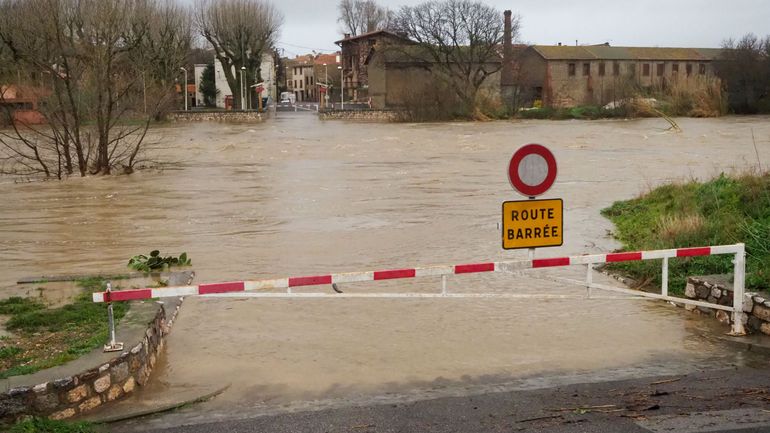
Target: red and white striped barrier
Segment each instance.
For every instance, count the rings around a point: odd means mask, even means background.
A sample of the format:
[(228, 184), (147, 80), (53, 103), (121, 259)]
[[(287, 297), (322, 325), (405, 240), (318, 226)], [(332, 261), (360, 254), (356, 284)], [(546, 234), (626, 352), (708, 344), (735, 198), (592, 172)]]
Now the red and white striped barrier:
[(727, 254), (736, 254), (743, 251), (742, 244), (730, 245), (662, 250), (585, 255), (516, 261), (506, 261), (401, 269), (306, 276), (264, 280), (202, 284), (194, 286), (186, 286), (136, 289), (107, 292), (97, 292), (93, 294), (93, 302), (107, 302), (126, 301), (168, 297), (216, 294), (265, 289), (290, 289), (295, 287), (384, 280), (490, 272), (508, 272), (518, 270), (577, 265), (587, 265), (618, 262)]
[[(507, 293), (446, 293), (446, 277), (450, 275), (492, 272), (509, 272), (532, 269), (578, 265), (587, 265), (586, 281), (562, 280), (586, 286), (590, 298), (592, 288), (669, 301), (726, 310), (734, 313), (732, 335), (743, 335), (743, 298), (745, 279), (745, 244), (716, 246), (574, 256), (512, 261), (492, 262), (361, 272), (331, 274), (263, 280), (204, 284), (189, 286), (135, 289), (115, 291), (97, 292), (93, 294), (93, 301), (98, 303), (140, 300), (157, 298), (202, 295), (215, 296), (244, 296), (274, 298), (435, 298), (443, 297), (454, 298), (502, 298), (525, 297), (564, 298), (566, 295), (539, 295)], [(668, 296), (668, 259), (725, 254), (734, 254), (734, 292), (733, 307), (686, 299)], [(592, 280), (592, 272), (594, 264), (647, 260), (662, 259), (662, 293), (658, 294), (594, 284)], [(424, 277), (442, 276), (442, 293), (292, 293), (292, 288), (297, 287)], [(286, 292), (253, 292), (268, 289), (286, 289)]]

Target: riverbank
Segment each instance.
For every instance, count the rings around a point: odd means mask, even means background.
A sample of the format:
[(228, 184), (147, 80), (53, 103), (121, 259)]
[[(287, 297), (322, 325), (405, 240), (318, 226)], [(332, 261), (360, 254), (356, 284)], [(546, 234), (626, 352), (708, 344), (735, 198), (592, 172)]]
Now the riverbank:
[[(770, 287), (770, 173), (758, 174), (721, 175), (705, 182), (692, 181), (666, 184), (655, 188), (635, 199), (616, 202), (611, 206), (602, 210), (602, 214), (613, 222), (617, 228), (612, 235), (623, 244), (623, 249), (632, 251), (677, 248), (727, 244), (742, 242), (746, 243), (746, 290), (751, 291), (767, 291)], [(697, 257), (672, 261), (669, 265), (669, 281), (671, 293), (683, 295), (687, 277), (701, 275), (732, 273), (731, 256), (715, 256), (711, 257)], [(610, 265), (610, 269), (627, 274), (643, 285), (661, 286), (660, 262), (656, 261), (642, 261)]]
[[(106, 280), (92, 278), (78, 281), (81, 291), (72, 301), (61, 306), (50, 308), (39, 298), (29, 298), (15, 297), (0, 300), (0, 315), (5, 316), (4, 326), (6, 334), (0, 343), (0, 379), (31, 374), (41, 370), (64, 364), (102, 346), (109, 336), (106, 324), (107, 309), (106, 305), (92, 303), (91, 292), (106, 290)], [(131, 304), (119, 303), (114, 306), (115, 319), (119, 322), (128, 311)]]

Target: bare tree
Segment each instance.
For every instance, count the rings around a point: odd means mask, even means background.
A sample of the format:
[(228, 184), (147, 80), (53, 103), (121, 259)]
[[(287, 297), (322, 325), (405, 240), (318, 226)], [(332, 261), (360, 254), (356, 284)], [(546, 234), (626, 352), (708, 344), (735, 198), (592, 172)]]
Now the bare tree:
[[(152, 117), (141, 108), (149, 103), (151, 112), (175, 90), (168, 79), (183, 63), (174, 63), (189, 49), (189, 25), (185, 33), (183, 10), (166, 0), (1, 0), (0, 42), (12, 55), (16, 71), (24, 77), (18, 88), (40, 100), (39, 110), (45, 118), (47, 125), (39, 127), (14, 122), (13, 131), (0, 133), (0, 149), (3, 153), (3, 172), (63, 177), (72, 174), (110, 174), (116, 166), (132, 172)], [(156, 91), (147, 93), (148, 86)]]
[(339, 16), (338, 21), (342, 27), (343, 33), (348, 33), (354, 36), (378, 30), (388, 29), (393, 15), (388, 9), (379, 5), (373, 0), (340, 0), (338, 7)]
[(729, 102), (732, 109), (740, 113), (753, 113), (770, 110), (770, 35), (762, 39), (750, 33), (745, 35), (737, 42), (731, 39), (726, 40), (723, 44), (723, 51), (716, 63), (716, 72), (725, 83), (727, 87)]
[[(417, 62), (421, 62), (434, 73), (434, 78), (444, 80), (454, 91), (466, 107), (472, 110), (475, 106), (479, 91), (489, 77), (502, 68), (502, 46), (504, 25), (501, 12), (492, 7), (478, 1), (462, 0), (437, 1), (433, 0), (414, 6), (403, 6), (395, 16), (395, 28), (417, 44), (415, 45), (398, 45), (388, 48), (402, 51), (403, 55), (410, 56)], [(512, 38), (517, 39), (519, 27), (519, 16), (514, 16), (512, 22)]]
[[(214, 48), (215, 55), (223, 67), (223, 71), (234, 98), (233, 102), (236, 108), (241, 108), (242, 88), (251, 89), (256, 82), (261, 81), (261, 70), (262, 54), (274, 47), (283, 19), (282, 15), (267, 0), (199, 0), (196, 7), (195, 21), (201, 34)], [(241, 82), (241, 68), (245, 68), (243, 75), (245, 83)], [(249, 101), (253, 99), (253, 91), (248, 91)]]

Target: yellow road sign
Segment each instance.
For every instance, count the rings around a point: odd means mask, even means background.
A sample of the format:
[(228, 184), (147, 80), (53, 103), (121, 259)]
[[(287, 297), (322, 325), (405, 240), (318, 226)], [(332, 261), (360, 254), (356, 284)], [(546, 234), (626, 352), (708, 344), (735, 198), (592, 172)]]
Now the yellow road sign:
[(502, 229), (503, 249), (514, 249), (559, 246), (563, 245), (563, 199), (547, 199), (540, 200), (507, 201), (502, 204)]

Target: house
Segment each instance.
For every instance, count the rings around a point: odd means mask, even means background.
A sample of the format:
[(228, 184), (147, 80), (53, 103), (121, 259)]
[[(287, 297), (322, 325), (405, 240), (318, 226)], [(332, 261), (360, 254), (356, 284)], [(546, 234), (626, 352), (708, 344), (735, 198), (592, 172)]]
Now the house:
[(546, 107), (570, 107), (580, 105), (603, 105), (626, 97), (630, 86), (666, 86), (677, 80), (693, 80), (699, 76), (709, 76), (714, 74), (714, 63), (722, 53), (721, 49), (694, 48), (617, 47), (602, 44), (593, 46), (535, 45), (528, 48), (520, 57), (520, 70), (519, 85), (524, 99), (535, 105), (540, 101)]
[(7, 114), (10, 114), (10, 118), (14, 123), (31, 125), (42, 124), (46, 123), (45, 116), (39, 111), (40, 107), (40, 100), (50, 95), (50, 91), (45, 89), (28, 86), (12, 85), (0, 85), (0, 125), (2, 125), (9, 119)]
[(340, 85), (341, 69), (337, 68), (341, 65), (341, 57), (339, 52), (331, 54), (319, 54), (314, 59), (314, 75), (316, 78), (316, 93), (318, 96), (318, 101), (324, 103), (323, 106), (340, 101), (339, 91)]
[(369, 96), (369, 73), (368, 69), (371, 59), (378, 47), (388, 44), (410, 44), (414, 43), (402, 35), (386, 30), (380, 30), (355, 36), (346, 33), (343, 39), (335, 42), (341, 49), (342, 74), (344, 82), (345, 97), (357, 101), (366, 101)]
[[(259, 83), (260, 77), (264, 89), (261, 94), (263, 98), (275, 98), (276, 89), (274, 52), (271, 50), (263, 53), (261, 58), (260, 69), (256, 72), (257, 76), (252, 80)], [(215, 74), (215, 84), (218, 91), (216, 99), (216, 105), (218, 108), (233, 109), (233, 94), (226, 77), (221, 62), (217, 59), (214, 60)], [(239, 79), (240, 74), (234, 72), (236, 79)], [(256, 101), (255, 106), (250, 108), (256, 109)]]
[[(411, 103), (420, 103), (414, 99), (436, 92), (437, 71), (445, 71), (447, 67), (458, 66), (443, 64), (438, 66), (434, 57), (428, 49), (403, 36), (387, 31), (378, 31), (355, 37), (349, 37), (337, 42), (342, 48), (343, 65), (351, 70), (343, 73), (348, 80), (346, 90), (354, 91), (353, 99), (362, 100), (367, 97), (371, 108), (381, 109), (402, 107)], [(513, 83), (520, 75), (519, 56), (527, 46), (513, 44), (511, 28), (511, 11), (507, 10), (504, 14), (505, 29), (502, 44), (495, 46), (486, 59), (477, 58), (475, 65), (478, 69), (489, 72), (480, 90), (494, 97), (500, 96), (506, 104), (515, 104), (518, 96)]]
[(286, 75), (290, 77), (289, 90), (295, 94), (296, 102), (317, 101), (317, 90), (315, 84), (316, 80), (315, 75), (314, 55), (302, 55), (286, 62), (286, 67), (292, 71)]
[[(367, 92), (371, 108), (378, 109), (389, 109), (403, 107), (412, 103), (418, 103), (413, 98), (419, 98), (424, 94), (430, 94), (431, 90), (436, 88), (436, 65), (430, 54), (426, 52), (424, 48), (417, 45), (406, 45), (388, 46), (383, 45), (371, 54), (366, 61), (368, 86)], [(500, 94), (501, 73), (500, 73), (502, 58), (496, 54), (493, 58), (488, 59), (484, 65), (486, 70), (493, 71), (486, 79), (481, 89), (493, 94)]]

